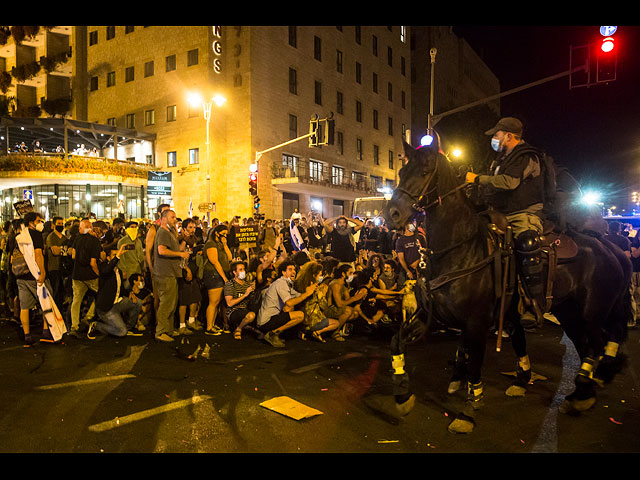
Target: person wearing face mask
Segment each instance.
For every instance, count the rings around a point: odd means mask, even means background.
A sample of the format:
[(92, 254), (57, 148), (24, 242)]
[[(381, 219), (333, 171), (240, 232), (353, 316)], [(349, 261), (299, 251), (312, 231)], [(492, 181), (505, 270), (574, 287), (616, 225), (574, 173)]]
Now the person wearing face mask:
[[(93, 231), (92, 223), (88, 219), (84, 219), (80, 222), (79, 229), (79, 233), (74, 239), (71, 250), (74, 261), (72, 276), (72, 280), (73, 298), (71, 308), (71, 318), (72, 324), (68, 335), (79, 337), (80, 321), (80, 310), (83, 299), (88, 290), (97, 293), (99, 284), (99, 273), (98, 262), (101, 260), (103, 252), (99, 239)], [(94, 316), (95, 308), (95, 302), (92, 302), (85, 318), (87, 325)]]
[(117, 241), (117, 250), (126, 245), (124, 252), (120, 257), (120, 261), (118, 267), (122, 273), (125, 279), (135, 273), (140, 274), (144, 274), (145, 262), (145, 257), (143, 249), (142, 241), (139, 235), (139, 224), (134, 221), (130, 221), (125, 224), (124, 235)]
[(545, 173), (542, 158), (543, 153), (523, 140), (523, 123), (515, 117), (504, 117), (493, 128), (485, 132), (491, 139), (491, 146), (499, 155), (490, 166), (488, 175), (478, 175), (467, 173), (466, 182), (479, 184), (479, 194), (489, 206), (504, 214), (512, 228), (519, 269), (530, 297), (543, 309), (546, 301), (543, 290), (542, 265), (540, 250), (540, 236), (543, 230), (542, 215), (545, 199)]
[[(14, 271), (17, 283), (20, 308), (20, 320), (22, 325), (24, 336), (24, 345), (29, 346), (33, 344), (33, 340), (30, 333), (30, 324), (29, 311), (40, 304), (37, 291), (37, 286), (44, 284), (49, 291), (52, 291), (50, 283), (46, 278), (46, 274), (44, 258), (44, 253), (45, 247), (41, 232), (44, 228), (43, 218), (40, 214), (32, 211), (25, 214), (23, 221), (24, 227), (16, 237), (17, 243), (27, 243), (19, 240), (22, 235), (31, 237), (24, 239), (33, 243), (33, 255), (40, 275), (35, 279), (35, 274), (29, 269), (20, 272)], [(43, 320), (43, 329), (41, 341), (46, 342), (53, 342), (53, 339), (49, 331), (47, 322)], [(23, 257), (27, 254), (23, 252)]]
[(327, 296), (327, 302), (328, 306), (325, 313), (328, 318), (333, 318), (338, 320), (338, 326), (332, 338), (338, 341), (344, 341), (344, 335), (339, 332), (349, 320), (355, 319), (358, 315), (354, 309), (353, 305), (361, 301), (367, 292), (359, 292), (352, 297), (349, 292), (349, 285), (355, 277), (355, 269), (349, 264), (341, 264), (333, 271), (333, 278), (329, 285)]
[(241, 261), (237, 261), (230, 264), (230, 268), (233, 278), (224, 284), (224, 295), (227, 307), (226, 312), (229, 325), (234, 329), (233, 332), (234, 339), (240, 340), (242, 329), (256, 319), (256, 314), (248, 309), (249, 297), (251, 293), (255, 290), (255, 282), (249, 282), (246, 278), (246, 274), (247, 264)]
[(52, 286), (52, 295), (57, 306), (61, 309), (64, 302), (66, 294), (64, 283), (64, 279), (61, 261), (66, 252), (69, 242), (67, 238), (63, 233), (64, 227), (64, 222), (63, 217), (55, 216), (52, 220), (53, 231), (47, 236), (45, 242), (46, 248), (47, 274)]
[(426, 241), (423, 235), (417, 231), (415, 223), (408, 223), (405, 227), (403, 234), (398, 237), (395, 244), (395, 251), (397, 255), (398, 262), (402, 268), (398, 280), (398, 286), (403, 286), (407, 279), (412, 280), (416, 278), (417, 273), (416, 269), (420, 259), (420, 249), (426, 247)]

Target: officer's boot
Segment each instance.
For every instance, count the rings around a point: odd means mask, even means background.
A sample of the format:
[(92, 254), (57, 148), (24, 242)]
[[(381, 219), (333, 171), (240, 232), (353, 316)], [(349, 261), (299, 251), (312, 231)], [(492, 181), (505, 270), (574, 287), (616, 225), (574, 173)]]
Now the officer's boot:
[(527, 295), (535, 304), (532, 312), (537, 318), (539, 323), (543, 322), (541, 316), (546, 310), (546, 296), (544, 291), (543, 272), (543, 267), (541, 255), (540, 240), (538, 233), (534, 230), (527, 230), (516, 237), (515, 242), (518, 264), (522, 279)]

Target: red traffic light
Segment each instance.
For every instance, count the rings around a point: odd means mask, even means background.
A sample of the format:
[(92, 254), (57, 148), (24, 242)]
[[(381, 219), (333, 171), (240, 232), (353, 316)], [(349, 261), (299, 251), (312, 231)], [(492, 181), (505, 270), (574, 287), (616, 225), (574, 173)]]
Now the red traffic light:
[(251, 182), (253, 182), (257, 181), (257, 173), (250, 173), (249, 178)]
[(614, 47), (614, 39), (611, 37), (608, 37), (604, 38), (602, 43), (600, 47), (602, 52), (607, 53), (613, 51)]

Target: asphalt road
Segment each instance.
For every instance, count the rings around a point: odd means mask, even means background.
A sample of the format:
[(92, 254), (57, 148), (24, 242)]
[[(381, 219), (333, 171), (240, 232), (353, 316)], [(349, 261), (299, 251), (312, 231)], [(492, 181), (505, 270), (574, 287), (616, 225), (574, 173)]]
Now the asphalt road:
[[(516, 363), (508, 339), (500, 352), (495, 352), (495, 337), (489, 336), (484, 370), (485, 404), (472, 434), (450, 434), (446, 427), (463, 404), (464, 393), (446, 394), (457, 337), (452, 334), (432, 334), (407, 349), (407, 368), (417, 400), (414, 410), (405, 417), (397, 418), (393, 406), (388, 335), (353, 334), (344, 342), (287, 340), (285, 348), (275, 348), (248, 334), (238, 341), (228, 334), (212, 337), (197, 332), (170, 345), (155, 342), (149, 333), (142, 337), (106, 338), (100, 341), (68, 338), (61, 344), (38, 344), (24, 349), (14, 323), (0, 320), (0, 453), (17, 453), (393, 453), (640, 453), (640, 361), (640, 330), (632, 330), (623, 349), (630, 357), (629, 365), (610, 385), (598, 390), (598, 401), (592, 409), (574, 417), (558, 411), (563, 396), (571, 392), (573, 378), (578, 368), (577, 356), (557, 325), (549, 323), (528, 336), (534, 372), (547, 378), (533, 383), (524, 398), (509, 398), (504, 393), (511, 379), (501, 372), (514, 371)], [(283, 396), (318, 411), (315, 415), (298, 420), (260, 404)], [(194, 362), (184, 359), (201, 347)], [(209, 346), (208, 359), (201, 354)]]

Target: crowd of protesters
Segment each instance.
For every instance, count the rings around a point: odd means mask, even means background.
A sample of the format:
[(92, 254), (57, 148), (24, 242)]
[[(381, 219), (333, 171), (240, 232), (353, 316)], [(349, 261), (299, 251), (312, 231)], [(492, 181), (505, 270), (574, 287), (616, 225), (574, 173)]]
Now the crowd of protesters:
[[(210, 225), (199, 217), (179, 218), (169, 205), (159, 205), (155, 221), (116, 218), (111, 221), (54, 217), (49, 222), (36, 212), (28, 212), (23, 218), (5, 222), (0, 233), (0, 293), (5, 315), (20, 325), (25, 347), (35, 343), (30, 326), (42, 324), (41, 342), (55, 342), (42, 315), (40, 288), (45, 285), (65, 321), (68, 336), (98, 340), (102, 338), (151, 335), (156, 341), (169, 343), (184, 335), (202, 334), (215, 336), (227, 333), (240, 340), (249, 335), (276, 347), (283, 347), (286, 339), (342, 342), (355, 331), (370, 334), (388, 330), (400, 320), (405, 281), (415, 278), (420, 246), (425, 246), (424, 234), (411, 223), (403, 232), (389, 231), (380, 217), (369, 219), (340, 217), (325, 219), (317, 213), (301, 214), (296, 210), (291, 218), (258, 222), (253, 219), (235, 217), (225, 222), (213, 217)], [(238, 234), (244, 226), (254, 233), (252, 237)], [(31, 258), (36, 270), (25, 267), (25, 257)], [(34, 246), (27, 254), (22, 245)]]

